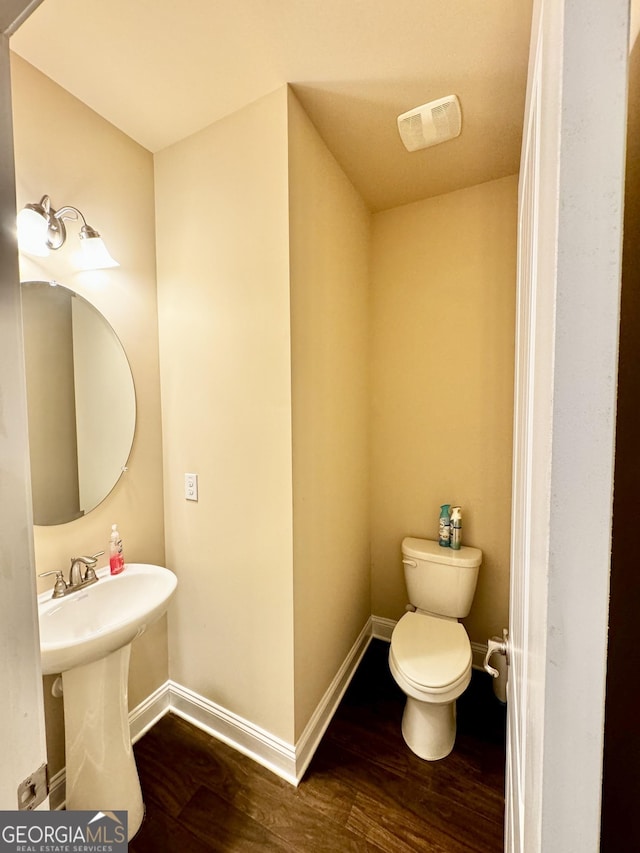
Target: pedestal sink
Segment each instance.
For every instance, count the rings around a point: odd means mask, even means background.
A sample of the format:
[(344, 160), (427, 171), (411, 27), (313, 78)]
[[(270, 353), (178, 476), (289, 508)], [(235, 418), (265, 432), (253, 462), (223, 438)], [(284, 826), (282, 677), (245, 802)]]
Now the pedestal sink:
[(66, 808), (72, 810), (127, 810), (129, 839), (136, 833), (143, 819), (144, 807), (130, 736), (128, 718), (127, 685), (131, 642), (165, 612), (177, 585), (176, 576), (166, 568), (148, 564), (126, 564), (122, 574), (111, 576), (108, 568), (97, 570), (99, 582), (55, 600), (49, 591), (38, 596), (41, 654), (43, 674), (62, 673), (64, 704), (66, 751)]

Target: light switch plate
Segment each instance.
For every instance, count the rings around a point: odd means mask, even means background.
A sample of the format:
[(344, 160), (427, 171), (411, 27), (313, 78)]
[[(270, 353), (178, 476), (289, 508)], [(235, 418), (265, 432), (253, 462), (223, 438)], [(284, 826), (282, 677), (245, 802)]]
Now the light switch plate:
[(185, 473), (185, 500), (198, 501), (198, 475), (195, 473)]

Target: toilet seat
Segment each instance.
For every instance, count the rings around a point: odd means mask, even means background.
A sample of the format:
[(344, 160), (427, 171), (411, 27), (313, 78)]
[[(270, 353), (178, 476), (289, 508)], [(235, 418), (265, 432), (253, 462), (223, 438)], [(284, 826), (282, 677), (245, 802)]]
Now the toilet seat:
[(391, 668), (400, 686), (410, 695), (417, 697), (423, 695), (426, 700), (429, 695), (434, 702), (448, 701), (461, 694), (470, 681), (472, 657), (470, 641), (463, 625), (459, 622), (415, 612), (408, 612), (400, 619), (393, 631), (389, 658)]

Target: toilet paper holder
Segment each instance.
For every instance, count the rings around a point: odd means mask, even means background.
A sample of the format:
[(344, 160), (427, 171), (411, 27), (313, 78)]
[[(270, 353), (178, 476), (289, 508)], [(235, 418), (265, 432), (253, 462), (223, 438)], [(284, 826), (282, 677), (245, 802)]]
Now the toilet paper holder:
[(502, 640), (498, 637), (494, 637), (488, 640), (487, 647), (487, 652), (484, 661), (484, 670), (494, 678), (500, 677), (500, 671), (489, 664), (489, 662), (493, 654), (497, 653), (506, 657), (507, 664), (509, 664), (508, 645), (508, 630), (505, 628), (502, 633)]

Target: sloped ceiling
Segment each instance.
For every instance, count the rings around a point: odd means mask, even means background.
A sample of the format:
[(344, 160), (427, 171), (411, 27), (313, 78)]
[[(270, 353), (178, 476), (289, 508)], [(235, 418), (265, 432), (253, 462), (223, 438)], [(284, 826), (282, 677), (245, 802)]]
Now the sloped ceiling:
[[(10, 40), (12, 49), (150, 151), (157, 152), (289, 82), (323, 138), (372, 211), (378, 211), (518, 172), (527, 73), (531, 0), (181, 0), (45, 0)], [(405, 111), (451, 93), (459, 96), (463, 115), (463, 133), (455, 140), (413, 153), (406, 152), (398, 134), (396, 117)]]

